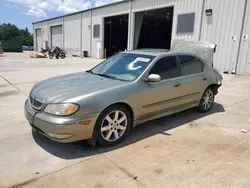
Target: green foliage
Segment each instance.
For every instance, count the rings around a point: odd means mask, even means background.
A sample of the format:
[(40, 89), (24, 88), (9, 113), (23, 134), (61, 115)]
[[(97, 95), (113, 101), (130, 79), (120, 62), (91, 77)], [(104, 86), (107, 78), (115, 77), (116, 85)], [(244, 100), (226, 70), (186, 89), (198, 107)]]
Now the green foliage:
[(1, 25), (0, 23), (0, 40), (9, 40), (16, 39), (22, 41), (23, 46), (24, 45), (31, 46), (33, 45), (33, 36), (28, 30), (28, 28), (23, 29), (19, 29), (13, 24), (7, 23), (9, 24), (4, 23)]

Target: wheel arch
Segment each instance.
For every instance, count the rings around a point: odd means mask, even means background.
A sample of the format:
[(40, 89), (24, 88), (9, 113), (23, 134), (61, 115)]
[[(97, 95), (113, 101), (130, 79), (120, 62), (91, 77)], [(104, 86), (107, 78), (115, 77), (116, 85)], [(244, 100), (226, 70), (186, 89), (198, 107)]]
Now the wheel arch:
[(112, 104), (111, 104), (103, 109), (100, 114), (108, 108), (115, 106), (122, 106), (126, 107), (129, 111), (131, 115), (132, 124), (133, 126), (134, 118), (134, 112), (131, 106), (128, 104), (124, 102), (117, 102)]
[(211, 84), (206, 88), (205, 92), (208, 88), (212, 88), (212, 89), (214, 93), (214, 95), (217, 95), (218, 93), (218, 88), (221, 86), (217, 84)]
[(131, 106), (128, 104), (124, 102), (118, 102), (111, 104), (102, 109), (97, 119), (98, 119), (103, 112), (107, 109), (114, 106), (123, 106), (127, 108), (125, 109), (128, 109), (131, 115), (132, 126), (133, 128), (134, 120), (134, 112)]
[[(131, 116), (131, 123), (132, 121), (131, 127), (132, 129), (134, 122), (134, 112), (131, 106), (128, 104), (124, 102), (118, 102), (111, 104), (107, 106), (103, 109), (101, 111), (98, 117), (96, 122), (98, 122), (99, 119), (102, 113), (107, 109), (114, 106), (123, 106), (130, 112)], [(95, 144), (96, 140), (96, 134), (95, 136), (96, 132), (96, 124), (95, 124), (93, 133), (91, 141), (92, 140)]]

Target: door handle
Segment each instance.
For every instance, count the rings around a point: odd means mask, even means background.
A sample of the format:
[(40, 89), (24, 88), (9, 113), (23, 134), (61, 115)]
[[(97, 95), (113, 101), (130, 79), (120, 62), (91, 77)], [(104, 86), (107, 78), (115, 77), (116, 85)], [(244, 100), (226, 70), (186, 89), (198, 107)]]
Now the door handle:
[(175, 87), (179, 87), (181, 85), (178, 83), (173, 86)]
[(206, 79), (208, 78), (203, 78), (204, 81), (208, 80)]

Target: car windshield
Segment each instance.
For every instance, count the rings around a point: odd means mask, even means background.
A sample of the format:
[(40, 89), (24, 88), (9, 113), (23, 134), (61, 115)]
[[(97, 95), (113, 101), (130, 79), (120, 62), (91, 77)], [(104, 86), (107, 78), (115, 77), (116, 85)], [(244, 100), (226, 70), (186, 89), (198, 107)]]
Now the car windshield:
[(113, 56), (95, 67), (90, 71), (92, 74), (96, 74), (102, 76), (108, 77), (111, 79), (117, 79), (127, 81), (132, 81), (138, 78), (153, 60), (155, 56), (136, 54), (124, 53), (120, 53), (114, 56)]

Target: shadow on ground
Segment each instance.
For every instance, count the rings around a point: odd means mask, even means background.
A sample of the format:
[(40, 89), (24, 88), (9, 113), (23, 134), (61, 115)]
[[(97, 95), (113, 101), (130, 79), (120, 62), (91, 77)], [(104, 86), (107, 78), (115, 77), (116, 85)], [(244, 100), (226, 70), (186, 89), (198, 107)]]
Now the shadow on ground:
[(158, 134), (162, 134), (168, 136), (173, 136), (170, 134), (166, 133), (166, 131), (170, 130), (183, 125), (199, 119), (206, 116), (216, 113), (220, 113), (225, 111), (223, 106), (221, 104), (215, 103), (213, 107), (210, 112), (203, 114), (198, 112), (194, 109), (187, 110), (173, 115), (164, 117), (159, 119), (142, 124), (138, 126), (133, 129), (128, 137), (120, 144), (112, 147), (104, 148), (97, 146), (94, 148), (90, 147), (87, 143), (82, 141), (80, 142), (70, 143), (66, 144), (60, 143), (55, 142), (48, 139), (43, 136), (33, 132), (34, 139), (39, 146), (51, 154), (60, 158), (67, 159), (73, 159), (96, 155), (97, 154), (114, 150), (121, 148), (136, 142)]

